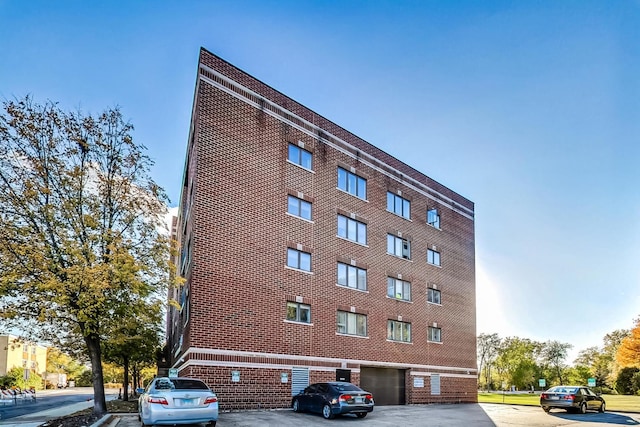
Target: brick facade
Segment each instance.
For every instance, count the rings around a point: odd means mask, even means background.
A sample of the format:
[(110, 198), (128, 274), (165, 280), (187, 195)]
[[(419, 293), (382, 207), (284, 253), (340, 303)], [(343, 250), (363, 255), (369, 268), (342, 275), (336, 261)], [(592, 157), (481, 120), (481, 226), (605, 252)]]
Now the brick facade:
[[(337, 369), (350, 369), (352, 382), (360, 383), (360, 367), (403, 369), (406, 378), (404, 402), (476, 402), (476, 368), (474, 208), (473, 203), (207, 51), (201, 50), (177, 232), (182, 247), (178, 269), (186, 284), (172, 294), (181, 304), (181, 310), (170, 308), (168, 345), (172, 365), (183, 374), (205, 379), (219, 395), (221, 410), (289, 406), (291, 396), (291, 368), (309, 368), (309, 381), (335, 380)], [(366, 291), (337, 285), (338, 262), (366, 270)], [(366, 315), (366, 334), (337, 333), (337, 311)], [(338, 188), (337, 168), (366, 180), (366, 195), (360, 198)], [(362, 244), (338, 236), (338, 216), (366, 225), (366, 241)], [(411, 342), (387, 340), (387, 323), (390, 319), (411, 324)], [(411, 283), (410, 302), (387, 296), (387, 277)], [(410, 260), (386, 253), (388, 234), (410, 242)], [(387, 210), (388, 191), (410, 201), (410, 220)], [(311, 254), (311, 272), (287, 266), (287, 248)], [(287, 321), (287, 301), (311, 307), (311, 322)], [(312, 204), (310, 221), (288, 213), (288, 195)], [(308, 170), (287, 159), (290, 144), (312, 154), (312, 167)], [(441, 291), (441, 304), (427, 303), (427, 286)], [(440, 328), (442, 343), (427, 342), (428, 326)], [(440, 217), (439, 229), (427, 223), (427, 209), (436, 209)], [(427, 249), (440, 253), (441, 266), (427, 264)], [(432, 394), (430, 376), (440, 374), (440, 394)], [(239, 381), (232, 381), (232, 371), (239, 374)]]

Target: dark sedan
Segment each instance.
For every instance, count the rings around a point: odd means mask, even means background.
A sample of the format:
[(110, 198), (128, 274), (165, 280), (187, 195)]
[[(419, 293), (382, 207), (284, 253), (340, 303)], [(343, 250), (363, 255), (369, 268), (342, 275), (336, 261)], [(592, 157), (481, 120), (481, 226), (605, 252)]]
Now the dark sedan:
[(553, 408), (564, 409), (568, 411), (577, 411), (584, 414), (588, 410), (594, 410), (600, 412), (604, 412), (606, 407), (605, 401), (600, 395), (595, 393), (587, 387), (581, 386), (556, 386), (540, 394), (540, 405), (545, 412), (549, 412)]
[(374, 409), (374, 402), (372, 394), (348, 382), (337, 382), (320, 383), (314, 384), (307, 387), (292, 399), (292, 407), (295, 412), (301, 412), (305, 411), (321, 413), (325, 419), (330, 419), (337, 415), (352, 413), (359, 418), (363, 418)]

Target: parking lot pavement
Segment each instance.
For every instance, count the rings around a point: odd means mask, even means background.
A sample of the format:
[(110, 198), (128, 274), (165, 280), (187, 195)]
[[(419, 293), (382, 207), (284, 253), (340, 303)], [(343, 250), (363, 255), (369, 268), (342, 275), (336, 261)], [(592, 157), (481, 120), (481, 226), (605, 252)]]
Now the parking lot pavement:
[[(324, 420), (320, 414), (296, 413), (290, 410), (249, 411), (243, 412), (221, 413), (216, 427), (272, 426), (279, 427), (321, 426), (326, 427), (361, 427), (404, 426), (454, 427), (461, 426), (488, 427), (511, 427), (515, 426), (538, 427), (572, 427), (582, 425), (586, 427), (594, 427), (618, 425), (640, 426), (640, 413), (617, 413), (607, 412), (603, 414), (592, 412), (585, 414), (571, 414), (564, 411), (553, 411), (548, 415), (540, 407), (493, 404), (453, 404), (449, 405), (417, 405), (376, 407), (365, 419), (359, 419), (354, 416), (345, 416), (330, 420)], [(136, 414), (114, 415), (115, 419), (104, 427), (141, 427)]]

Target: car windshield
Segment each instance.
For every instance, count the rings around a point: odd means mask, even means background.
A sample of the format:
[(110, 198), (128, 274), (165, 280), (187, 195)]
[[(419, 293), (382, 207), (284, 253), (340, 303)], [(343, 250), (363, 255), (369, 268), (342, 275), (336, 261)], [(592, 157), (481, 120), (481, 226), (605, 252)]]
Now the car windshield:
[(577, 387), (564, 387), (558, 386), (550, 389), (548, 392), (573, 394), (577, 392)]
[(361, 391), (363, 390), (353, 384), (347, 383), (335, 383), (331, 385), (337, 390), (341, 392), (346, 391)]
[(187, 389), (192, 390), (208, 390), (208, 387), (202, 381), (193, 379), (183, 379), (169, 378), (167, 379), (162, 379), (157, 381), (155, 388), (158, 390), (169, 390), (178, 389), (183, 390)]

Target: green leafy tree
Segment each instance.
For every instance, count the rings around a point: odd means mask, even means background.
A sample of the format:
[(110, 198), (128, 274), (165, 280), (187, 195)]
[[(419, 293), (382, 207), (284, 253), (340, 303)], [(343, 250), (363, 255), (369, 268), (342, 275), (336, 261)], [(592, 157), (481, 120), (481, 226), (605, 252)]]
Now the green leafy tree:
[(574, 347), (570, 344), (566, 343), (561, 343), (557, 341), (547, 341), (542, 348), (541, 357), (545, 364), (550, 367), (553, 377), (558, 379), (560, 384), (565, 384), (566, 379), (564, 373), (568, 366), (566, 365), (565, 361), (568, 354), (568, 350)]
[(512, 385), (519, 389), (529, 389), (534, 385), (537, 370), (536, 357), (540, 344), (528, 339), (524, 339), (516, 337), (509, 337), (502, 340), (495, 363), (495, 367), (499, 374), (502, 382), (506, 385)]
[(483, 383), (487, 389), (491, 389), (491, 375), (494, 362), (498, 355), (498, 351), (501, 341), (497, 333), (489, 334), (483, 334), (478, 335), (477, 342), (478, 372), (479, 384)]
[(30, 388), (40, 389), (42, 385), (42, 377), (35, 373), (29, 373), (28, 378), (25, 378), (25, 372), (24, 368), (20, 367), (14, 367), (8, 371), (6, 376), (7, 380), (5, 380), (7, 386), (12, 387), (18, 387), (23, 390), (32, 389)]
[(126, 305), (121, 317), (121, 321), (110, 331), (109, 338), (104, 341), (104, 360), (120, 364), (123, 369), (123, 400), (128, 401), (129, 396), (130, 368), (141, 366), (145, 363), (154, 363), (156, 352), (161, 344), (161, 328), (162, 312), (160, 303), (143, 300), (131, 301)]
[(96, 116), (64, 112), (54, 103), (37, 104), (27, 97), (21, 100), (4, 102), (0, 118), (0, 316), (24, 330), (31, 336), (71, 351), (83, 351), (91, 364), (94, 393), (94, 414), (102, 416), (106, 411), (102, 365), (102, 339), (113, 324), (120, 321), (117, 315), (118, 307), (132, 295), (149, 296), (162, 291), (168, 282), (169, 256), (168, 238), (163, 233), (166, 196), (148, 175), (152, 162), (144, 153), (145, 147), (134, 143), (131, 124), (125, 122), (119, 109), (110, 109)]
[(610, 372), (610, 365), (611, 359), (603, 350), (596, 346), (581, 350), (574, 362), (575, 368), (580, 368), (582, 373), (582, 367), (587, 368), (589, 376), (582, 383), (586, 384), (588, 378), (595, 378), (598, 389), (603, 391), (610, 390), (613, 388), (609, 380)]
[(620, 370), (616, 379), (615, 386), (617, 393), (628, 395), (636, 393), (640, 387), (640, 384), (637, 384), (634, 380), (640, 371), (640, 369), (633, 367), (625, 367)]

